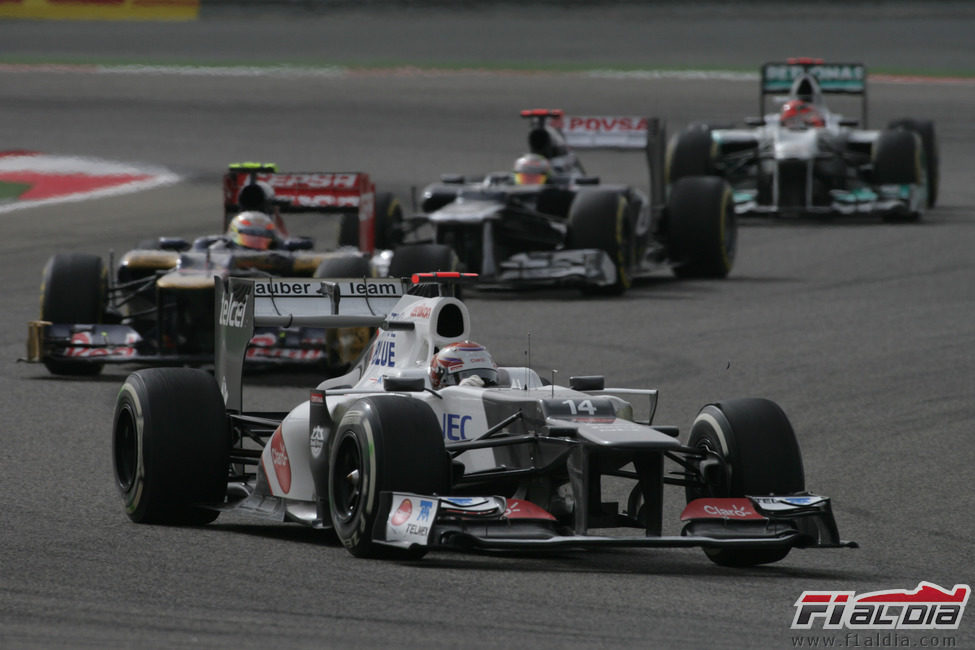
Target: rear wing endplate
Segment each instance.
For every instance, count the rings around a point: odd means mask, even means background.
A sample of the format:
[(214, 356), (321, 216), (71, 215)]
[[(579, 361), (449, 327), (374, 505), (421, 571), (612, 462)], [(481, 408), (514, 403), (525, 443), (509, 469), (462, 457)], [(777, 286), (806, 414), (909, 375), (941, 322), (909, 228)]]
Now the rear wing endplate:
[(257, 279), (232, 277), (215, 283), (215, 374), (228, 410), (242, 411), (242, 373), (247, 348), (256, 327), (379, 327), (406, 291), (408, 285), (404, 280), (389, 278), (313, 279), (305, 278), (275, 278)]

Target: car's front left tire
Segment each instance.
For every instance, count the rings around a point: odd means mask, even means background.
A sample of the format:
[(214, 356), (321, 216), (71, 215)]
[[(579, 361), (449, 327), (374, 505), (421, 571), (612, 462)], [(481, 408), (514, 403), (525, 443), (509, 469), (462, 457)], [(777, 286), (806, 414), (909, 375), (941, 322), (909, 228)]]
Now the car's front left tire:
[(186, 368), (155, 368), (136, 371), (127, 378), (117, 396), (113, 425), (112, 442), (114, 477), (127, 515), (133, 522), (181, 525), (203, 524), (215, 520), (220, 512), (205, 506), (222, 503), (226, 493), (229, 467), (230, 438), (222, 396), (213, 376), (202, 370)]

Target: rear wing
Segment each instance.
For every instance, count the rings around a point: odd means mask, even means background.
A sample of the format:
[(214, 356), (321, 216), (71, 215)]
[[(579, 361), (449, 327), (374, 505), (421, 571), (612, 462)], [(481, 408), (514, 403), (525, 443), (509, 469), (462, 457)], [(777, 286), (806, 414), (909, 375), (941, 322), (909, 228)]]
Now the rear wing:
[(785, 62), (766, 62), (761, 69), (761, 86), (762, 94), (778, 94), (790, 91), (794, 82), (804, 73), (809, 74), (818, 82), (820, 90), (825, 94), (866, 94), (866, 67), (861, 63), (826, 63), (821, 59), (790, 59)]
[(569, 145), (578, 149), (641, 149), (646, 147), (648, 140), (647, 136), (652, 118), (636, 116), (563, 116), (560, 127)]
[(241, 191), (250, 184), (263, 183), (273, 191), (273, 203), (276, 209), (286, 212), (357, 213), (359, 218), (359, 244), (362, 251), (370, 254), (374, 251), (375, 186), (368, 174), (361, 172), (278, 172), (275, 165), (256, 163), (232, 164), (223, 179), (224, 230), (234, 215), (242, 209), (240, 203)]
[(408, 285), (404, 280), (388, 278), (314, 279), (304, 278), (264, 278), (258, 279), (231, 277), (215, 282), (215, 362), (214, 371), (228, 410), (242, 411), (242, 373), (247, 348), (256, 327), (293, 327), (304, 326), (328, 328), (353, 327), (379, 327), (405, 293)]
[(802, 83), (804, 78), (810, 79), (818, 94), (857, 96), (862, 97), (862, 121), (866, 125), (866, 88), (867, 70), (863, 63), (826, 63), (822, 58), (790, 58), (783, 62), (767, 62), (761, 66), (760, 101), (760, 113), (764, 114), (766, 106), (765, 102), (767, 95), (797, 95), (797, 86)]
[(531, 138), (545, 128), (554, 130), (564, 141), (566, 148), (645, 151), (649, 170), (652, 207), (655, 211), (662, 210), (664, 192), (663, 181), (664, 155), (666, 144), (665, 122), (660, 118), (637, 116), (571, 116), (558, 109), (528, 109), (521, 112), (522, 117), (531, 119), (533, 130), (528, 143), (536, 150)]

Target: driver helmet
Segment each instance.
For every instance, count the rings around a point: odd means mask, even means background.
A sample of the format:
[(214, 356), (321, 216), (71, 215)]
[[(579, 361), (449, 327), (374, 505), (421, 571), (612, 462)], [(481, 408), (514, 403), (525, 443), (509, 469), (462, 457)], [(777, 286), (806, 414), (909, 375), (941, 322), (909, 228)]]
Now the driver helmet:
[(278, 234), (273, 220), (263, 212), (255, 211), (245, 211), (234, 217), (230, 223), (227, 234), (233, 244), (243, 248), (259, 250), (265, 250), (275, 247), (278, 241)]
[(430, 371), (431, 386), (435, 389), (462, 384), (478, 386), (497, 384), (497, 367), (490, 354), (483, 345), (470, 341), (465, 341), (450, 344), (438, 351), (431, 360)]
[(781, 123), (787, 127), (802, 127), (806, 126), (821, 127), (825, 125), (824, 121), (818, 110), (808, 102), (796, 99), (786, 102), (783, 106), (780, 117)]
[(537, 154), (525, 154), (516, 160), (513, 170), (516, 184), (523, 185), (544, 184), (552, 173), (552, 169), (548, 160), (542, 156)]

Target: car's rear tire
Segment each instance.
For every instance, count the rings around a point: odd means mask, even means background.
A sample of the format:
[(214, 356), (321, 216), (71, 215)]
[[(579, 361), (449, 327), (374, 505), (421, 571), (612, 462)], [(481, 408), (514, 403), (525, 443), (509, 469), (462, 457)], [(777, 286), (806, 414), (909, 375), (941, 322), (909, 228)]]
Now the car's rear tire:
[(939, 160), (939, 151), (933, 122), (929, 120), (921, 120), (906, 118), (902, 118), (889, 123), (887, 129), (894, 129), (902, 128), (914, 132), (920, 137), (925, 160), (925, 168), (927, 183), (927, 207), (932, 208), (936, 205), (940, 181)]
[[(714, 452), (721, 461), (723, 471), (716, 474), (710, 484), (686, 487), (687, 502), (703, 497), (734, 497), (794, 494), (805, 490), (804, 473), (800, 449), (790, 422), (780, 407), (770, 400), (758, 398), (743, 398), (709, 404), (702, 408), (692, 425), (687, 446)], [(749, 566), (774, 562), (786, 557), (790, 548), (780, 549), (705, 549), (705, 553), (713, 562), (725, 566)]]
[(669, 186), (681, 178), (689, 176), (703, 176), (715, 174), (713, 167), (714, 145), (709, 127), (704, 124), (694, 124), (674, 136), (668, 144), (665, 161), (665, 184)]
[(615, 266), (615, 273), (612, 284), (601, 287), (587, 287), (585, 292), (609, 295), (621, 295), (632, 285), (631, 270), (633, 253), (628, 216), (628, 203), (626, 198), (617, 191), (607, 190), (579, 191), (571, 205), (568, 214), (568, 248), (575, 249), (595, 248), (605, 251)]
[(348, 409), (333, 431), (328, 441), (329, 483), (329, 512), (336, 535), (346, 548), (357, 557), (419, 558), (426, 552), (423, 548), (409, 551), (373, 543), (372, 535), (378, 513), (380, 493), (384, 491), (409, 492), (422, 495), (442, 494), (449, 489), (451, 470), (450, 460), (445, 450), (439, 420), (430, 407), (421, 401), (401, 395), (379, 395), (358, 400)]
[(718, 176), (688, 176), (680, 179), (672, 186), (667, 208), (668, 255), (673, 264), (672, 269), (675, 275), (682, 278), (723, 278), (727, 276), (733, 265), (737, 247), (737, 222), (730, 185)]
[(154, 368), (135, 372), (126, 379), (116, 399), (112, 441), (114, 476), (127, 514), (133, 522), (179, 525), (199, 525), (215, 520), (220, 512), (200, 505), (221, 503), (226, 493), (229, 463), (230, 441), (223, 398), (213, 376), (202, 370), (186, 368)]
[(453, 249), (443, 244), (418, 244), (402, 246), (394, 250), (387, 275), (397, 278), (408, 278), (417, 273), (440, 271), (455, 271), (459, 269), (460, 263)]
[[(375, 228), (374, 244), (376, 249), (392, 249), (402, 241), (403, 208), (397, 197), (391, 193), (383, 192), (375, 195)], [(339, 246), (359, 247), (359, 221), (357, 213), (348, 213), (343, 215), (340, 223)]]
[[(40, 319), (54, 323), (83, 324), (97, 324), (103, 321), (107, 300), (107, 273), (102, 259), (96, 255), (81, 253), (56, 254), (49, 259), (42, 273)], [(82, 376), (98, 375), (104, 367), (101, 363), (59, 360), (44, 360), (44, 364), (52, 374)]]

